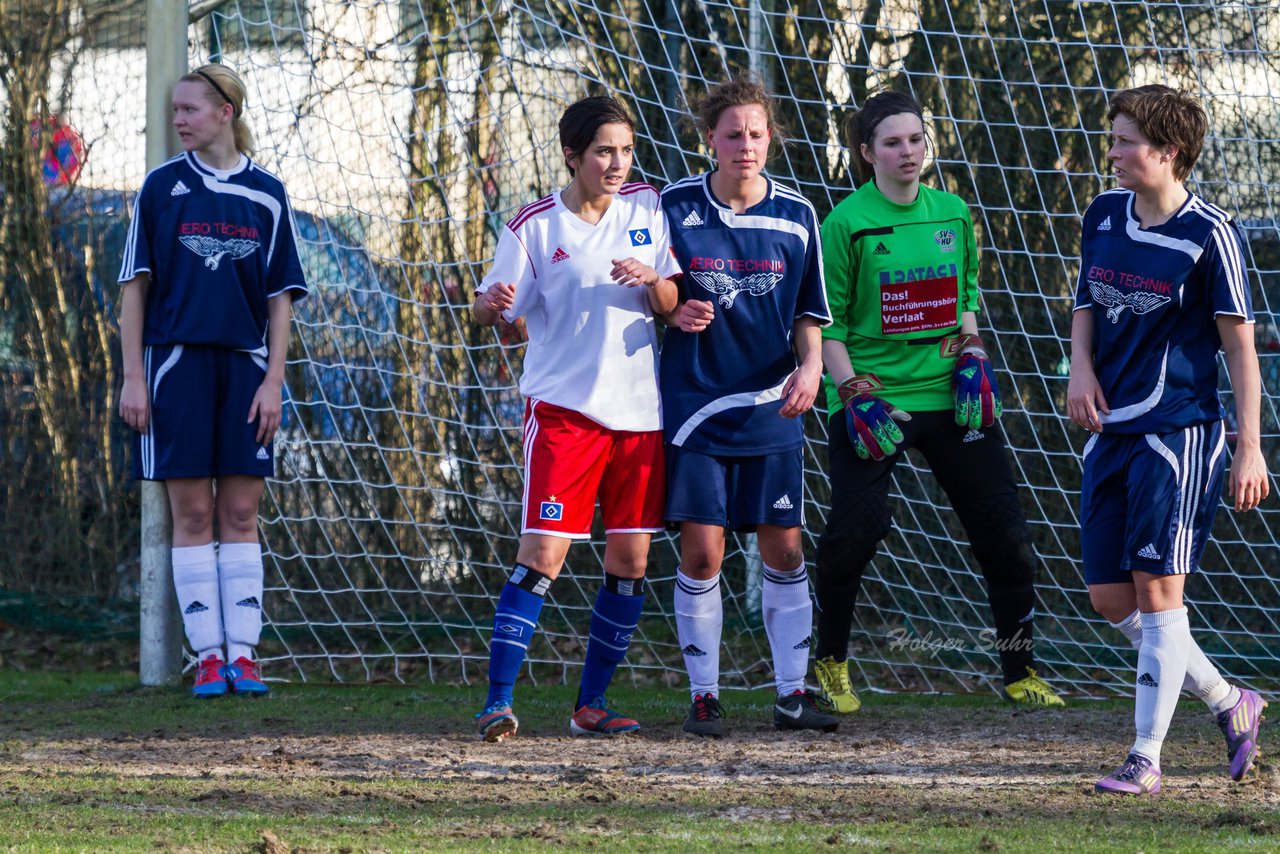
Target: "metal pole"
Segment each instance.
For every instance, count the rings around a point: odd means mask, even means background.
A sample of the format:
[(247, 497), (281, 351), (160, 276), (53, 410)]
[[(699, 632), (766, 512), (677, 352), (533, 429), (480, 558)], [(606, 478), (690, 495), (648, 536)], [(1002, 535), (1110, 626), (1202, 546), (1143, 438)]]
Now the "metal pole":
[[(139, 676), (144, 687), (177, 683), (181, 670), (182, 625), (172, 578), (171, 553), (171, 521), (166, 489), (163, 483), (144, 481), (141, 485), (142, 514), (141, 541)], [(183, 0), (146, 0), (146, 161), (149, 171), (169, 159), (178, 149), (178, 142), (169, 118), (171, 89), (179, 77), (187, 71), (187, 3)]]

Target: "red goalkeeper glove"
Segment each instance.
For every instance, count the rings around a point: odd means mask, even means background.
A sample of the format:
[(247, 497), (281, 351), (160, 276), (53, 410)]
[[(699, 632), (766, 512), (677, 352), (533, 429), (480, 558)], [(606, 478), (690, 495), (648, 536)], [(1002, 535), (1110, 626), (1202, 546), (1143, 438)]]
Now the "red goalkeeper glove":
[(1002, 414), (1002, 404), (993, 367), (977, 335), (961, 336), (955, 345), (961, 350), (953, 375), (953, 384), (955, 399), (955, 419), (957, 424), (974, 429), (991, 427)]

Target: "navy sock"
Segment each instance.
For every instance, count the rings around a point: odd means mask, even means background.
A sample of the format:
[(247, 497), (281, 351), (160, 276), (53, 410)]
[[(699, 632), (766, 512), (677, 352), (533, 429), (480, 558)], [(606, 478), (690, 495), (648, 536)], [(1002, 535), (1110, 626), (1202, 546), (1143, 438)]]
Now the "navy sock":
[(597, 596), (593, 610), (580, 688), (575, 710), (603, 696), (619, 663), (624, 659), (642, 612), (644, 597), (643, 579), (623, 579), (607, 574), (604, 583)]
[(551, 579), (526, 566), (517, 563), (511, 576), (500, 594), (494, 618), (490, 649), (489, 672), (489, 687), (486, 708), (498, 704), (511, 705), (514, 683), (527, 653)]

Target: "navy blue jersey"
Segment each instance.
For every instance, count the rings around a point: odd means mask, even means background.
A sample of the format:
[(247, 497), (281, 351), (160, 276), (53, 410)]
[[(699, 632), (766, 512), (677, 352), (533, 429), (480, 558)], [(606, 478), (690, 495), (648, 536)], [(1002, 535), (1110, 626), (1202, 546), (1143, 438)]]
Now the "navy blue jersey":
[(1165, 433), (1222, 418), (1223, 412), (1218, 396), (1218, 352), (1222, 345), (1215, 321), (1218, 315), (1238, 316), (1254, 321), (1239, 230), (1226, 212), (1193, 194), (1175, 215), (1162, 225), (1141, 229), (1133, 209), (1134, 193), (1120, 189), (1103, 192), (1093, 201), (1083, 217), (1080, 272), (1075, 309), (1092, 308), (1094, 320), (1093, 360), (1095, 372), (1111, 412), (1099, 418), (1108, 431), (1123, 433)]
[(148, 173), (138, 197), (129, 230), (119, 280), (124, 283), (143, 273), (150, 273), (142, 338), (145, 345), (196, 344), (265, 353), (269, 298), (290, 290), (294, 299), (305, 296), (307, 289), (299, 258), (291, 208), (282, 182), (246, 158), (232, 170), (215, 170), (200, 162), (193, 153), (185, 152)]
[(740, 215), (714, 198), (705, 173), (675, 183), (662, 192), (662, 206), (670, 227), (672, 248), (683, 274), (679, 282), (681, 300), (707, 300), (715, 304), (715, 317), (706, 331), (690, 334), (673, 327), (666, 331), (661, 355), (660, 380), (666, 441), (702, 453), (732, 456), (763, 455), (802, 447), (802, 420), (781, 418), (781, 387), (797, 367), (792, 338), (796, 320), (808, 314), (824, 325), (832, 322), (825, 295), (818, 225), (812, 205), (796, 191), (769, 180), (766, 198)]

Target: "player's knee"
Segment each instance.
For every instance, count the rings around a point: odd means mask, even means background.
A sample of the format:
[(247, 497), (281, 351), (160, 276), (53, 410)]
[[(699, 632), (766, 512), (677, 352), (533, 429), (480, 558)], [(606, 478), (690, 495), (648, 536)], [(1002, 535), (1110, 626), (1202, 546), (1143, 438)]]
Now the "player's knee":
[(218, 503), (218, 515), (219, 535), (226, 540), (230, 534), (247, 535), (256, 533), (258, 517), (258, 501), (254, 500), (229, 500)]
[(719, 555), (707, 550), (695, 548), (682, 549), (680, 571), (689, 578), (703, 580), (713, 577), (720, 569), (721, 559)]
[(1010, 585), (1026, 584), (1033, 581), (1036, 561), (1030, 533), (1016, 495), (998, 496), (969, 504), (960, 515), (970, 539), (972, 550), (989, 582)]
[(211, 507), (208, 502), (194, 500), (173, 502), (171, 505), (175, 538), (186, 542), (202, 542), (211, 536), (213, 516)]

